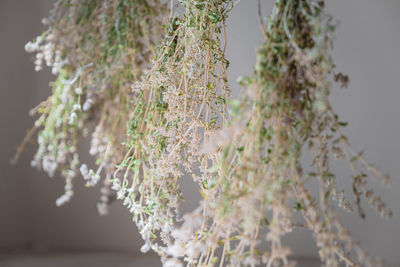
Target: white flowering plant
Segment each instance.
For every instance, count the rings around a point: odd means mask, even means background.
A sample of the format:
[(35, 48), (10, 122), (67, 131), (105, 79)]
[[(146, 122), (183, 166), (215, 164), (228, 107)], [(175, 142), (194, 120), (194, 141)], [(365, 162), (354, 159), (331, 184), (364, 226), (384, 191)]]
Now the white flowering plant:
[[(58, 206), (66, 202), (72, 197), (72, 179), (81, 173), (87, 182), (87, 186), (93, 186), (98, 182), (101, 171), (105, 172), (105, 195), (112, 196), (109, 186), (109, 180), (113, 174), (115, 165), (122, 159), (125, 152), (121, 144), (126, 136), (126, 122), (129, 118), (130, 92), (130, 85), (132, 81), (139, 78), (143, 68), (147, 66), (161, 35), (166, 5), (158, 1), (83, 1), (70, 0), (56, 2), (49, 18), (42, 21), (49, 28), (33, 42), (28, 42), (25, 48), (27, 52), (36, 52), (35, 70), (41, 70), (43, 63), (52, 68), (52, 73), (58, 77), (52, 84), (52, 95), (32, 110), (33, 114), (38, 113), (39, 117), (18, 150), (16, 159), (22, 151), (24, 146), (37, 130), (39, 148), (32, 162), (33, 166), (44, 169), (51, 177), (58, 170), (66, 180), (65, 194), (57, 201)], [(96, 158), (98, 170), (87, 170), (86, 164), (79, 161), (78, 140), (92, 134), (90, 154)], [(100, 210), (106, 211), (106, 204), (110, 201), (103, 197), (99, 205)]]

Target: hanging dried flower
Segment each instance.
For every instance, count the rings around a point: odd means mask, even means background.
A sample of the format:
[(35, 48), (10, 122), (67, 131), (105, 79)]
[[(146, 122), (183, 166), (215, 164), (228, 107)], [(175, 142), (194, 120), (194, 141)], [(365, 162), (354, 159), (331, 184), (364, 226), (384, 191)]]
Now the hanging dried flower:
[[(78, 147), (79, 140), (92, 133), (92, 145), (90, 153), (95, 156), (99, 167), (96, 171), (88, 170), (82, 174), (89, 186), (95, 185), (100, 179), (101, 170), (105, 171), (106, 176), (112, 176), (116, 164), (122, 159), (126, 151), (121, 143), (126, 137), (126, 122), (129, 116), (130, 96), (130, 83), (138, 78), (154, 52), (154, 47), (160, 38), (163, 16), (166, 12), (165, 6), (159, 1), (97, 1), (93, 0), (87, 1), (70, 0), (56, 2), (49, 18), (44, 20), (47, 30), (33, 42), (28, 42), (25, 48), (27, 52), (36, 52), (35, 70), (41, 70), (43, 63), (52, 68), (52, 73), (58, 77), (52, 84), (52, 95), (31, 112), (41, 115), (18, 151), (17, 159), (25, 144), (37, 129), (39, 147), (31, 166), (42, 168), (52, 177), (57, 170), (66, 178), (68, 192), (56, 202), (59, 206), (69, 200), (72, 195), (72, 180), (78, 173), (80, 165)], [(83, 164), (81, 170), (86, 168)]]

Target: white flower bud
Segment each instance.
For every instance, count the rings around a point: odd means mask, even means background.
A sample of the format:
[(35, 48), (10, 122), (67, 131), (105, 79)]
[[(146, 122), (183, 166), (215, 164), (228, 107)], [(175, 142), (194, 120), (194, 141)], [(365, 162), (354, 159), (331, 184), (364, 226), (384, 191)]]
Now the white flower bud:
[(78, 95), (82, 95), (83, 91), (81, 87), (77, 87), (76, 89), (75, 87), (75, 93)]

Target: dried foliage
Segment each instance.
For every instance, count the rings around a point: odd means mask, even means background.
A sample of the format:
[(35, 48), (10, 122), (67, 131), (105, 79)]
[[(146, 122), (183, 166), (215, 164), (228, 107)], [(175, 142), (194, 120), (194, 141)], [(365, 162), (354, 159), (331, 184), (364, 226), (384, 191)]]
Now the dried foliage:
[(230, 8), (229, 1), (217, 0), (204, 2), (188, 1), (181, 1), (182, 17), (173, 17), (166, 26), (166, 35), (164, 40), (158, 47), (150, 69), (146, 70), (141, 80), (131, 85), (136, 96), (131, 109), (132, 113), (129, 121), (127, 147), (128, 152), (124, 160), (118, 165), (113, 181), (113, 187), (117, 192), (117, 198), (122, 200), (133, 214), (145, 243), (141, 251), (146, 251), (151, 248), (163, 255), (166, 248), (156, 242), (159, 236), (165, 245), (171, 245), (170, 235), (176, 223), (181, 196), (179, 188), (179, 180), (185, 173), (192, 174), (195, 181), (201, 182), (209, 180), (208, 167), (209, 157), (200, 153), (202, 140), (207, 139), (210, 131), (216, 130), (218, 124), (225, 115), (225, 104), (228, 94), (226, 74), (227, 61), (224, 57), (224, 52), (220, 47), (219, 35), (223, 30), (225, 17)]
[[(162, 16), (168, 12), (162, 3), (155, 1), (108, 0), (104, 1), (58, 1), (47, 23), (49, 29), (25, 48), (30, 51), (38, 51), (36, 65), (39, 71), (44, 60), (58, 78), (53, 84), (53, 95), (34, 110), (41, 114), (33, 129), (40, 129), (38, 136), (39, 149), (33, 161), (34, 166), (41, 167), (51, 175), (60, 170), (66, 180), (66, 192), (58, 201), (58, 205), (68, 201), (72, 195), (72, 179), (79, 169), (88, 186), (94, 186), (102, 175), (131, 213), (145, 242), (141, 250), (145, 252), (152, 249), (160, 255), (164, 266), (183, 266), (184, 261), (190, 266), (255, 266), (262, 263), (268, 266), (292, 266), (290, 248), (283, 244), (282, 237), (297, 227), (310, 229), (324, 266), (378, 266), (380, 262), (366, 255), (342, 224), (334, 206), (365, 216), (361, 203), (364, 198), (383, 218), (391, 218), (391, 212), (367, 183), (370, 177), (389, 183), (387, 176), (364, 160), (361, 153), (354, 153), (342, 129), (347, 123), (340, 121), (328, 99), (333, 80), (347, 87), (348, 77), (335, 71), (330, 53), (334, 26), (324, 10), (324, 0), (276, 0), (273, 12), (265, 26), (260, 14), (260, 25), (265, 38), (257, 53), (257, 62), (253, 76), (240, 78), (239, 83), (245, 88), (243, 96), (230, 101), (229, 115), (226, 108), (230, 94), (227, 83), (226, 71), (229, 64), (225, 57), (225, 20), (234, 3), (228, 0), (181, 0), (175, 17), (171, 6), (169, 20), (164, 24), (165, 37), (160, 39)], [(198, 208), (182, 217), (179, 213), (181, 202), (180, 180), (185, 175), (190, 176), (198, 185), (203, 198)], [(342, 159), (349, 164), (352, 172), (354, 201), (346, 200), (331, 167), (331, 159)], [(97, 158), (98, 170), (91, 170), (84, 164), (80, 165), (77, 149), (79, 139), (90, 133), (92, 137), (90, 153)], [(307, 152), (313, 157), (312, 170), (304, 170), (299, 158)], [(98, 209), (104, 213), (112, 193), (106, 186)], [(312, 180), (319, 184), (318, 196), (313, 196), (307, 187)]]
[[(129, 118), (130, 96), (130, 84), (141, 76), (143, 68), (147, 66), (162, 32), (162, 23), (165, 6), (158, 1), (136, 1), (120, 0), (116, 1), (76, 0), (56, 1), (49, 18), (44, 20), (47, 30), (33, 42), (29, 42), (25, 47), (28, 52), (36, 52), (35, 70), (41, 70), (43, 63), (52, 68), (52, 73), (58, 77), (52, 84), (52, 95), (31, 111), (40, 115), (23, 144), (27, 142), (35, 131), (39, 129), (38, 138), (39, 147), (31, 165), (43, 169), (52, 177), (56, 171), (60, 171), (66, 180), (65, 194), (57, 200), (57, 206), (67, 202), (73, 194), (72, 187), (72, 180), (80, 171), (90, 187), (95, 185), (100, 178), (100, 173), (104, 168), (106, 177), (111, 178), (117, 163), (122, 160), (125, 152), (121, 143), (126, 137), (126, 122)], [(92, 135), (90, 154), (95, 156), (98, 170), (89, 170), (86, 164), (80, 165), (78, 150), (79, 139), (90, 134)], [(104, 188), (105, 195), (98, 207), (100, 211), (106, 212), (107, 195), (110, 191)], [(17, 158), (22, 150), (22, 145), (18, 151)]]
[[(219, 155), (212, 168), (215, 174), (207, 183), (211, 185), (202, 191), (204, 198), (201, 212), (195, 211), (186, 223), (198, 227), (192, 230), (192, 239), (187, 240), (188, 234), (177, 236), (176, 245), (184, 248), (185, 259), (199, 266), (208, 266), (219, 261), (221, 267), (226, 260), (232, 266), (253, 266), (263, 263), (267, 266), (293, 265), (288, 259), (290, 248), (282, 244), (282, 236), (291, 232), (296, 227), (303, 227), (312, 231), (321, 259), (325, 266), (338, 266), (342, 263), (351, 266), (377, 266), (378, 262), (366, 256), (344, 227), (329, 200), (336, 200), (339, 206), (350, 211), (353, 206), (344, 197), (343, 189), (338, 188), (329, 160), (334, 157), (348, 161), (353, 172), (353, 190), (356, 197), (354, 207), (364, 217), (360, 202), (364, 196), (382, 217), (390, 217), (391, 213), (380, 199), (367, 189), (367, 179), (363, 169), (368, 169), (376, 179), (387, 178), (358, 155), (353, 153), (341, 129), (346, 124), (339, 121), (328, 100), (331, 84), (329, 77), (335, 74), (330, 54), (333, 26), (325, 13), (323, 1), (300, 1), (278, 0), (266, 27), (262, 26), (266, 39), (258, 51), (254, 76), (239, 79), (240, 83), (247, 88), (246, 93), (241, 99), (232, 101), (232, 120), (226, 127), (215, 135), (214, 143), (206, 145), (213, 150), (205, 150), (212, 155)], [(313, 155), (313, 172), (305, 173), (300, 163), (300, 157), (307, 148)], [(319, 198), (314, 198), (305, 185), (312, 179), (319, 180)], [(195, 257), (191, 255), (191, 247), (203, 247)], [(190, 222), (194, 217), (200, 221), (196, 224)], [(295, 221), (297, 212), (303, 219)], [(223, 246), (222, 256), (217, 250)], [(341, 73), (334, 77), (344, 77)], [(185, 223), (182, 230), (186, 232)]]

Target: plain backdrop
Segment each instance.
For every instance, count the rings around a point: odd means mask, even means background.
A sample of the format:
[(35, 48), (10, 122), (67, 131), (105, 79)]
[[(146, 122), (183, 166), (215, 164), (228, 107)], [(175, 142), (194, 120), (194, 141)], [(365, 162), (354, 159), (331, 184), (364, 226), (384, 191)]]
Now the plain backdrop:
[[(35, 147), (31, 146), (16, 166), (10, 166), (9, 161), (33, 120), (28, 115), (29, 109), (37, 104), (50, 93), (48, 82), (54, 79), (47, 70), (37, 73), (33, 70), (33, 56), (25, 53), (24, 48), (25, 43), (40, 34), (42, 29), (41, 18), (47, 16), (52, 0), (0, 0), (0, 252), (29, 250), (36, 251), (112, 251), (136, 253), (141, 248), (142, 242), (129, 214), (119, 201), (113, 204), (109, 216), (100, 217), (95, 208), (100, 188), (84, 188), (81, 179), (77, 179), (76, 193), (71, 203), (58, 209), (55, 205), (55, 200), (63, 191), (63, 180), (58, 177), (50, 179), (43, 173), (31, 168), (30, 163)], [(382, 188), (379, 183), (372, 183), (393, 210), (394, 218), (389, 221), (382, 220), (366, 206), (367, 220), (359, 219), (357, 215), (340, 212), (346, 225), (355, 237), (367, 251), (388, 261), (393, 266), (400, 266), (400, 187), (398, 178), (400, 173), (400, 109), (399, 105), (400, 93), (400, 0), (327, 0), (327, 9), (339, 23), (334, 44), (333, 56), (338, 70), (350, 75), (349, 89), (333, 88), (331, 99), (334, 107), (342, 119), (350, 122), (345, 131), (355, 150), (365, 149), (365, 157), (392, 175), (395, 184), (389, 189)], [(239, 90), (236, 81), (238, 76), (251, 74), (255, 59), (256, 46), (263, 40), (257, 22), (257, 9), (256, 0), (242, 0), (233, 10), (228, 19), (228, 39), (227, 56), (230, 61), (229, 78), (235, 96)], [(318, 257), (311, 234), (305, 231), (296, 231), (284, 241), (290, 243), (296, 256), (306, 258)], [(185, 210), (195, 208), (199, 197), (196, 187), (186, 179), (184, 183)], [(348, 167), (335, 164), (340, 183), (350, 191), (351, 178)], [(272, 0), (265, 0), (263, 14), (268, 16), (272, 6)], [(83, 151), (88, 145), (83, 141)]]

